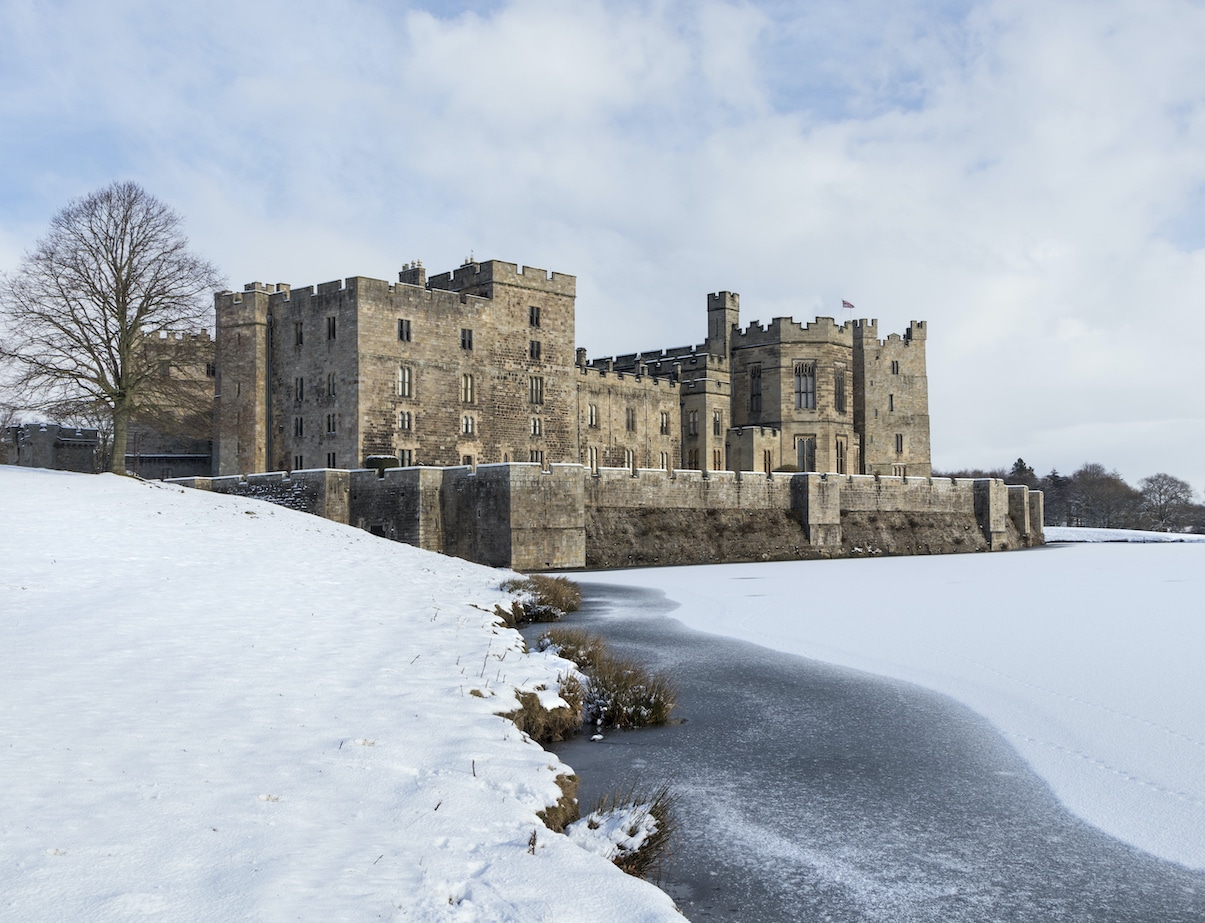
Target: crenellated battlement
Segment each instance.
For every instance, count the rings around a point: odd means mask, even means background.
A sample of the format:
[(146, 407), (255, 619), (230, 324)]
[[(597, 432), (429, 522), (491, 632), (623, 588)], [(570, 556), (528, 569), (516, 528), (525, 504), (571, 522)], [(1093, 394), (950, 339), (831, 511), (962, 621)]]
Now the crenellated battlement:
[(431, 276), (426, 283), (428, 287), (457, 291), (461, 289), (499, 284), (576, 297), (576, 276), (495, 260), (483, 262), (470, 261), (451, 271)]
[(742, 330), (738, 330), (732, 342), (733, 350), (788, 343), (833, 343), (853, 346), (854, 327), (852, 323), (838, 324), (832, 317), (819, 317), (805, 324), (788, 317), (776, 317), (766, 326), (755, 320)]
[(893, 333), (882, 339), (878, 338), (878, 319), (868, 320), (862, 319), (853, 322), (853, 334), (855, 343), (863, 346), (876, 345), (880, 347), (899, 346), (907, 346), (926, 340), (927, 336), (926, 321), (912, 321), (903, 334)]

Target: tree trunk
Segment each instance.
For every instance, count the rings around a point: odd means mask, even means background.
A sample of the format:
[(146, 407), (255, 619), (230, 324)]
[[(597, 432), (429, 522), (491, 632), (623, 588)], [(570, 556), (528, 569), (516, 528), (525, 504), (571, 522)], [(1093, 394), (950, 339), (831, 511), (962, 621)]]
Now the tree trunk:
[(110, 461), (109, 472), (123, 476), (127, 473), (126, 464), (126, 454), (129, 413), (128, 409), (120, 405), (113, 408), (113, 424), (112, 455)]

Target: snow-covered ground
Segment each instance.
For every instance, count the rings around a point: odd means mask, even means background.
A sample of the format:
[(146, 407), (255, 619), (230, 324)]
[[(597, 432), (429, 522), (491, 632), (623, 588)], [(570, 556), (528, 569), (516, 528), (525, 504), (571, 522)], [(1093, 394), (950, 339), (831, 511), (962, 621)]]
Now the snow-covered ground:
[(671, 614), (690, 627), (742, 639), (775, 649), (910, 681), (952, 696), (990, 719), (1073, 812), (1107, 832), (1156, 855), (1199, 869), (1205, 864), (1205, 544), (1068, 544), (1007, 553), (664, 568), (590, 573), (586, 580), (655, 588), (682, 605)]
[(548, 654), (524, 654), (517, 633), (493, 627), (501, 572), (428, 553), (276, 506), (162, 485), (0, 466), (0, 920), (124, 920), (145, 914), (161, 920), (680, 920), (667, 896), (542, 825), (536, 813), (559, 797), (555, 778), (569, 769), (495, 714), (514, 703), (513, 688), (551, 687), (568, 664)]
[(1073, 542), (1077, 543), (1124, 542), (1132, 543), (1205, 542), (1205, 534), (1175, 533), (1122, 529), (1045, 526), (1044, 532), (1047, 542)]

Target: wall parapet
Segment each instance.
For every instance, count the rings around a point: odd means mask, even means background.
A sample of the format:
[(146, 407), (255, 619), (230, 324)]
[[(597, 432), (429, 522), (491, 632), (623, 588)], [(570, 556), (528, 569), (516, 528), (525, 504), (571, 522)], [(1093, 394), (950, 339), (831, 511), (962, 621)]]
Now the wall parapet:
[(995, 479), (960, 479), (796, 473), (755, 474), (750, 472), (611, 468), (590, 469), (578, 464), (502, 463), (471, 467), (333, 470), (327, 469), (171, 480), (183, 486), (261, 499), (361, 528), (387, 538), (490, 565), (526, 570), (983, 551), (1042, 545), (1042, 494)]

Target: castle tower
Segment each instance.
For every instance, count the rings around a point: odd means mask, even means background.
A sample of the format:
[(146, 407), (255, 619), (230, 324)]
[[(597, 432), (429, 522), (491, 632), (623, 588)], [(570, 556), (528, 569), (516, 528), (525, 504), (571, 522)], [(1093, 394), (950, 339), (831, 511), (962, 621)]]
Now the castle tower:
[(722, 356), (728, 360), (732, 334), (739, 325), (739, 293), (722, 291), (708, 295), (708, 332), (705, 347), (709, 354)]
[(860, 320), (854, 324), (853, 355), (855, 376), (854, 423), (862, 438), (862, 474), (931, 476), (931, 460), (926, 351), (927, 328), (924, 322), (913, 321), (903, 336), (893, 334), (882, 340), (878, 338), (877, 321)]
[(214, 467), (218, 476), (268, 470), (269, 444), (271, 429), (269, 293), (277, 288), (256, 282), (248, 284), (242, 294), (226, 291), (215, 294), (216, 333), (216, 363)]

